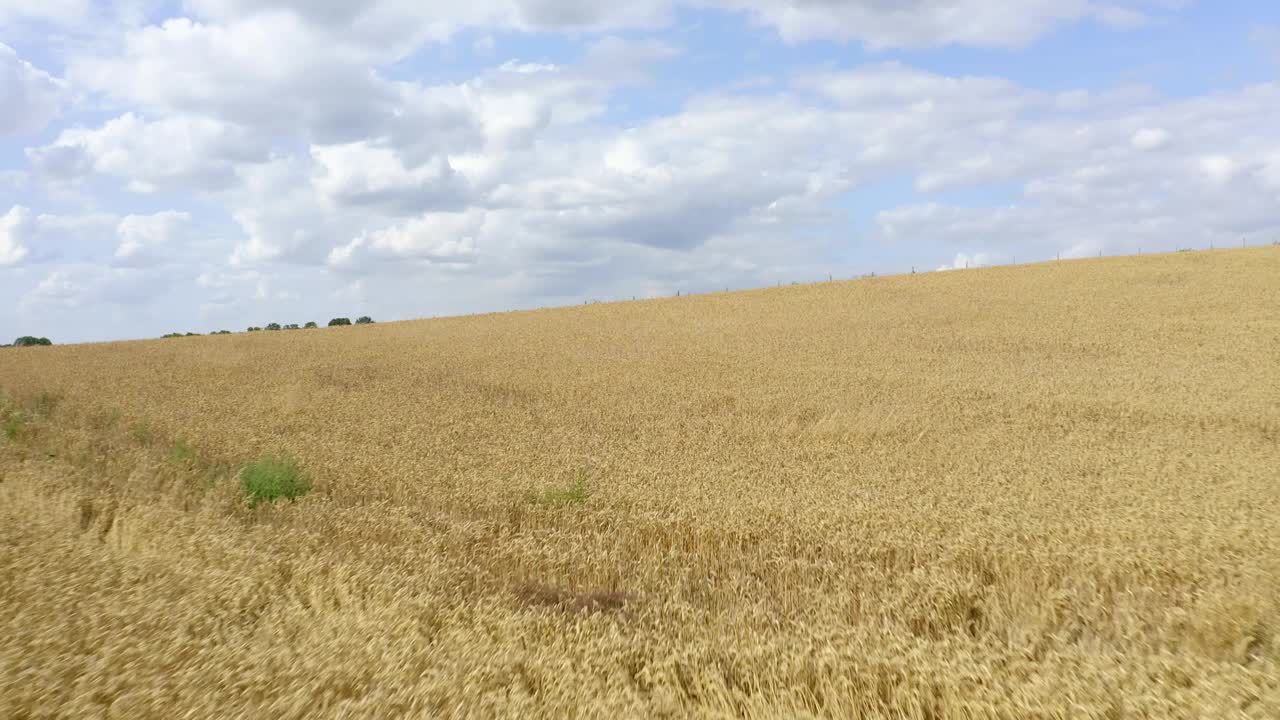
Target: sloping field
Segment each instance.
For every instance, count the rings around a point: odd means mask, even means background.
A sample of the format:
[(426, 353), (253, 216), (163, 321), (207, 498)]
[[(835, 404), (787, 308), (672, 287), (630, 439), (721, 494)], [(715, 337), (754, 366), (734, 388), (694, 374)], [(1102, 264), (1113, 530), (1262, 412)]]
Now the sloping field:
[[(433, 717), (1280, 718), (1280, 248), (1268, 247), (903, 276), (702, 296), (347, 328), (0, 351), (8, 440), (0, 437), (0, 717)], [(316, 483), (310, 496), (251, 509), (242, 500), (235, 468), (270, 451), (295, 456)]]

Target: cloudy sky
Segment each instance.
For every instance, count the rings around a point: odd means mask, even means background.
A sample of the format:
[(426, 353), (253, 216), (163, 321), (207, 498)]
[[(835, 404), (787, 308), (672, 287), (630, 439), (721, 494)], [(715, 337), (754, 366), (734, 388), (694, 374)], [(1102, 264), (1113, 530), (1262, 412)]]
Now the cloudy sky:
[(33, 333), (67, 343), (367, 315), (386, 320), (609, 300), (943, 267), (1276, 241), (1280, 236), (1280, 6), (1267, 0), (628, 0), (471, 0), (459, 3), (406, 0), (192, 0), (178, 1), (0, 0), (0, 340)]

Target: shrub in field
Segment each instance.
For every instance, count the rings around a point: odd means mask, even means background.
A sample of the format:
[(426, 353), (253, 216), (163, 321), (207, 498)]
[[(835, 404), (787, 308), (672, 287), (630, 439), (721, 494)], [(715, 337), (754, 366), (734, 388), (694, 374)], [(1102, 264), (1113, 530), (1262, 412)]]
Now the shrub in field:
[(154, 438), (152, 431), (146, 425), (140, 424), (136, 424), (130, 429), (130, 434), (134, 441), (143, 446), (150, 445)]
[(49, 346), (53, 344), (47, 337), (21, 336), (14, 341), (13, 346), (17, 347), (38, 346)]
[(297, 324), (287, 324), (283, 326), (283, 330), (295, 330), (300, 329), (300, 326)]
[(304, 325), (304, 329), (313, 329), (318, 328), (317, 323), (313, 321), (309, 321)]
[(262, 501), (272, 502), (281, 498), (286, 498), (292, 501), (310, 492), (311, 484), (309, 479), (294, 460), (281, 456), (267, 455), (245, 466), (240, 473), (242, 494), (251, 507), (255, 507)]
[(231, 331), (227, 330), (219, 330), (212, 333), (210, 334), (217, 335), (222, 335), (231, 334)]
[(582, 504), (589, 498), (590, 492), (586, 484), (585, 476), (580, 474), (572, 486), (565, 488), (554, 488), (546, 490), (540, 494), (531, 492), (526, 495), (526, 501), (533, 505), (552, 507), (560, 507), (572, 504)]
[(4, 433), (6, 438), (11, 441), (16, 441), (19, 437), (22, 431), (24, 423), (24, 419), (21, 413), (17, 411), (11, 411), (6, 414), (4, 422)]
[(178, 438), (174, 443), (171, 453), (171, 457), (174, 462), (184, 465), (193, 465), (197, 460), (197, 456), (196, 452), (189, 442), (182, 438)]
[(166, 338), (183, 337), (183, 334), (178, 332), (172, 332), (174, 333), (169, 333), (162, 335), (162, 338)]
[(263, 329), (260, 327), (255, 326), (251, 326), (247, 328), (247, 332), (253, 332), (260, 331)]
[(341, 317), (343, 318), (334, 318), (329, 321), (328, 324), (329, 327), (341, 326), (348, 326), (352, 324), (349, 318)]
[(265, 325), (265, 330), (270, 331), (278, 331), (282, 329), (281, 325), (277, 323), (273, 322)]
[(368, 316), (362, 316), (356, 320), (355, 324), (359, 325), (364, 324), (373, 324), (374, 322), (372, 318)]

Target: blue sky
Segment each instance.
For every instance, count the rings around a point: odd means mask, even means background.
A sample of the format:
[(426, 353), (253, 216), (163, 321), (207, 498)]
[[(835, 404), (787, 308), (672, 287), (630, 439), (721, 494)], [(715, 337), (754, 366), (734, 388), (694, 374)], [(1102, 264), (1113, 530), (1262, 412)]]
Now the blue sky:
[(499, 310), (897, 272), (1280, 239), (1280, 9), (1270, 3), (1163, 0), (921, 0), (904, 5), (867, 0), (641, 0), (616, 6), (583, 0), (478, 0), (458, 7), (389, 0), (353, 5), (335, 0), (201, 0), (96, 4), (82, 0), (0, 1), (0, 339), (35, 333), (70, 343), (365, 315), (393, 319)]

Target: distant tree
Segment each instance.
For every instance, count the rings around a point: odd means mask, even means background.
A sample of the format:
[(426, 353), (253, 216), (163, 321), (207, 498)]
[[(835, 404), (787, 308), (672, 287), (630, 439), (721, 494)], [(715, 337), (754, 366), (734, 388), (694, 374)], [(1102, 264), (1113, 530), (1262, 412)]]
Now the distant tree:
[(219, 330), (212, 333), (210, 334), (217, 335), (222, 335), (231, 334), (231, 331), (227, 330), (223, 329), (225, 330)]
[(280, 324), (273, 322), (265, 325), (265, 330), (270, 331), (278, 331), (282, 329)]
[(356, 325), (365, 324), (373, 324), (374, 320), (368, 316), (362, 316), (355, 321)]
[(287, 324), (283, 326), (283, 330), (295, 330), (300, 329), (300, 326), (297, 324)]
[(192, 332), (188, 332), (184, 335), (188, 337), (193, 336), (198, 336), (201, 334)]
[(260, 327), (255, 326), (251, 326), (247, 328), (247, 332), (253, 332), (260, 331), (263, 329)]
[(23, 336), (18, 338), (14, 341), (13, 346), (17, 347), (38, 346), (49, 346), (53, 344), (49, 339), (44, 337)]
[(313, 329), (318, 328), (317, 322), (312, 321), (305, 323), (304, 329)]
[(176, 332), (172, 332), (174, 333), (169, 333), (162, 335), (162, 339), (163, 338), (183, 337), (182, 333)]
[(348, 326), (352, 324), (349, 318), (341, 317), (343, 318), (334, 318), (329, 321), (328, 324), (329, 327), (341, 326)]

